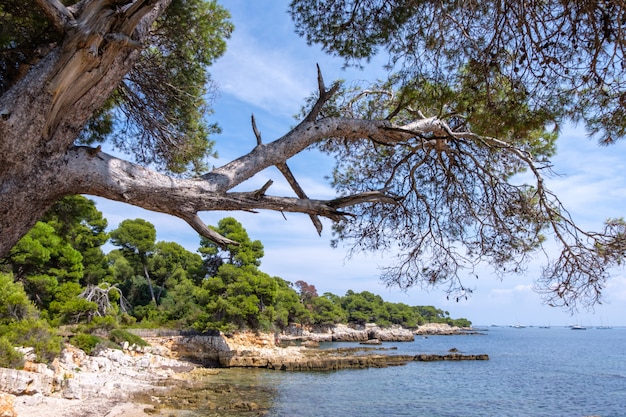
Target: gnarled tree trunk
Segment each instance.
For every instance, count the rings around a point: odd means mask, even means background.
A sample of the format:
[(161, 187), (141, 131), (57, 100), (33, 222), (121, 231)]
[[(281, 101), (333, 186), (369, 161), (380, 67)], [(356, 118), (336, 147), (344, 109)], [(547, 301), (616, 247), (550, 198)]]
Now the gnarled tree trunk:
[(29, 230), (54, 201), (65, 195), (83, 192), (71, 178), (64, 177), (63, 172), (72, 156), (87, 159), (92, 158), (88, 152), (78, 154), (73, 148), (73, 143), (93, 113), (100, 108), (137, 59), (140, 46), (150, 26), (169, 4), (170, 0), (146, 1), (82, 1), (73, 8), (66, 8), (57, 0), (37, 0), (57, 29), (64, 34), (64, 41), (52, 49), (0, 98), (0, 237), (0, 257), (5, 256), (10, 248)]

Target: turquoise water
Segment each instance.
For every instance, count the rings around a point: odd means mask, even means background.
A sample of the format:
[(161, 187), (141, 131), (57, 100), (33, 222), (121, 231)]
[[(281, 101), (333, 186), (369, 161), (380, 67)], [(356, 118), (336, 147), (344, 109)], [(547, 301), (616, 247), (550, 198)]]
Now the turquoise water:
[[(518, 329), (499, 327), (490, 329), (482, 336), (432, 336), (409, 343), (386, 343), (384, 347), (397, 346), (397, 353), (445, 353), (453, 347), (466, 354), (488, 353), (490, 361), (442, 362), (413, 362), (403, 366), (374, 369), (303, 373), (257, 370), (244, 370), (256, 386), (270, 388), (273, 394), (268, 415), (286, 417), (351, 416), (355, 417), (374, 416), (600, 416), (626, 416), (626, 328), (616, 328), (608, 330), (591, 329), (580, 331), (554, 327), (549, 329), (535, 328)], [(327, 344), (326, 347), (347, 347), (353, 344)]]

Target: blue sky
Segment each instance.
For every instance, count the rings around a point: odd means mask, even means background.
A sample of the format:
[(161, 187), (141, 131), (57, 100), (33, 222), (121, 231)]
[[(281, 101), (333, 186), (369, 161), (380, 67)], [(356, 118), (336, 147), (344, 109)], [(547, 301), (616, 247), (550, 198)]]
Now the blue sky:
[[(606, 287), (604, 303), (591, 311), (583, 310), (572, 316), (569, 312), (546, 306), (539, 294), (533, 291), (533, 282), (546, 258), (539, 254), (525, 276), (507, 276), (500, 282), (486, 267), (478, 270), (479, 280), (467, 278), (466, 282), (475, 289), (469, 301), (449, 302), (443, 289), (413, 289), (406, 292), (383, 285), (379, 279), (379, 266), (387, 263), (384, 254), (370, 254), (347, 259), (345, 250), (330, 248), (330, 223), (326, 221), (324, 233), (319, 237), (307, 216), (271, 212), (251, 213), (213, 212), (200, 214), (206, 224), (216, 224), (222, 217), (233, 216), (242, 223), (252, 238), (261, 240), (266, 250), (261, 267), (264, 272), (292, 281), (303, 280), (316, 286), (319, 293), (328, 292), (343, 295), (347, 290), (375, 292), (388, 301), (419, 305), (433, 305), (446, 310), (454, 317), (465, 317), (477, 324), (567, 325), (576, 322), (586, 325), (626, 325), (626, 276), (623, 270), (616, 271)], [(251, 150), (256, 144), (249, 117), (254, 115), (265, 142), (278, 138), (297, 122), (293, 117), (300, 109), (306, 97), (316, 90), (316, 64), (320, 65), (327, 85), (339, 78), (347, 81), (372, 80), (384, 74), (381, 69), (382, 59), (376, 59), (363, 70), (342, 70), (342, 61), (325, 55), (316, 47), (310, 47), (295, 34), (287, 11), (288, 1), (266, 0), (253, 1), (234, 0), (221, 3), (230, 11), (236, 28), (226, 54), (210, 70), (221, 91), (212, 119), (221, 125), (223, 132), (216, 139), (219, 158), (213, 165), (219, 166)], [(599, 230), (607, 217), (620, 217), (626, 213), (626, 141), (607, 148), (598, 147), (580, 127), (568, 126), (559, 139), (557, 156), (553, 159), (555, 171), (560, 174), (549, 179), (548, 184), (559, 196), (576, 220), (585, 228)], [(101, 199), (95, 198), (98, 207), (109, 221), (110, 229), (115, 228), (123, 219), (144, 218), (156, 226), (159, 240), (176, 241), (194, 252), (198, 248), (199, 237), (185, 222), (173, 217)], [(330, 173), (332, 161), (309, 150), (287, 162), (310, 198), (326, 198), (335, 195), (324, 177)], [(242, 189), (254, 190), (271, 178), (275, 183), (267, 192), (274, 195), (293, 195), (277, 169), (267, 169), (243, 185)]]

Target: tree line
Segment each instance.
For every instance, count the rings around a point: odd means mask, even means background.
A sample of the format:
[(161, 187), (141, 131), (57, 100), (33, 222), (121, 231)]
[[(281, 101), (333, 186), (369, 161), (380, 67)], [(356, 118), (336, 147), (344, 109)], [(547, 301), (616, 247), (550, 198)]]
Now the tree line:
[[(314, 285), (303, 281), (291, 282), (280, 277), (271, 276), (260, 269), (264, 248), (260, 241), (251, 239), (241, 223), (231, 217), (223, 218), (213, 230), (241, 244), (222, 247), (201, 236), (198, 251), (194, 253), (175, 242), (156, 241), (156, 227), (144, 219), (123, 220), (115, 230), (107, 232), (108, 223), (91, 199), (77, 195), (60, 199), (0, 262), (0, 354), (7, 362), (14, 345), (33, 346), (42, 360), (54, 355), (60, 346), (59, 328), (79, 329), (78, 344), (91, 340), (84, 335), (128, 326), (229, 331), (244, 329), (271, 331), (283, 329), (291, 323), (310, 325), (330, 325), (338, 323), (376, 323), (382, 326), (397, 325), (410, 328), (428, 322), (442, 322), (462, 326), (472, 325), (467, 319), (452, 319), (448, 312), (432, 306), (412, 306), (384, 301), (381, 296), (365, 291), (358, 293), (350, 290), (343, 296), (327, 293), (319, 295)], [(108, 241), (116, 248), (105, 254), (102, 247)]]

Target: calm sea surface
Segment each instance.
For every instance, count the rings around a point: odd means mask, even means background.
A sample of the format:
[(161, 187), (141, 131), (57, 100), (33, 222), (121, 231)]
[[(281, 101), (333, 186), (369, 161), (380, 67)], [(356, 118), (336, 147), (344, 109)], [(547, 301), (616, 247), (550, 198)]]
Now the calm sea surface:
[[(432, 336), (409, 343), (386, 343), (383, 347), (397, 347), (397, 353), (445, 353), (453, 347), (466, 354), (488, 353), (490, 361), (438, 362), (413, 362), (403, 366), (375, 369), (301, 373), (260, 370), (224, 369), (219, 378), (236, 386), (242, 400), (264, 401), (263, 406), (269, 416), (300, 417), (336, 416), (354, 417), (375, 416), (597, 416), (626, 416), (626, 328), (575, 330), (560, 327), (515, 329), (506, 327), (491, 327), (481, 336)], [(322, 347), (359, 346), (353, 343), (329, 344)], [(219, 415), (207, 410), (198, 410), (198, 416)], [(258, 400), (260, 394), (266, 400)]]

